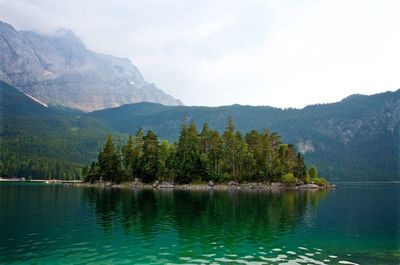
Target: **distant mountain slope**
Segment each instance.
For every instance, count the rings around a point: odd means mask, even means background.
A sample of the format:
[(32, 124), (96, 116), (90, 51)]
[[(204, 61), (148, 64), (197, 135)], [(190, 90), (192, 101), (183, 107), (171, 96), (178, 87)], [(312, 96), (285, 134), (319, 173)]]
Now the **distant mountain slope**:
[(27, 96), (21, 92), (7, 84), (1, 81), (0, 82), (0, 112), (2, 116), (9, 114), (17, 114), (24, 113), (37, 114), (41, 114), (45, 113), (49, 111), (49, 109), (41, 104), (40, 104), (33, 99)]
[(79, 176), (83, 164), (96, 159), (97, 153), (108, 133), (113, 133), (117, 139), (122, 136), (103, 121), (87, 117), (76, 111), (48, 108), (35, 101), (14, 88), (0, 81), (0, 175), (12, 176), (14, 175), (28, 177), (48, 177)]
[(183, 105), (180, 101), (168, 95), (154, 85), (145, 81), (139, 71), (129, 60), (96, 53), (87, 49), (83, 42), (70, 30), (61, 30), (52, 35), (44, 36), (33, 32), (23, 31), (16, 31), (12, 26), (0, 21), (0, 79), (12, 85), (21, 91), (45, 103), (55, 105), (61, 105), (88, 111), (113, 107), (128, 103), (145, 102), (153, 102), (168, 105)]
[(305, 152), (306, 162), (315, 164), (319, 167), (321, 174), (339, 180), (357, 181), (388, 180), (400, 180), (399, 164), (400, 158), (399, 154), (400, 140), (399, 130), (400, 118), (400, 90), (369, 96), (353, 95), (337, 103), (310, 106), (300, 110), (294, 109), (281, 110), (276, 108), (244, 106), (237, 105), (213, 108), (209, 107), (169, 107), (156, 104), (144, 103), (127, 105), (116, 108), (96, 111), (87, 115), (103, 120), (119, 131), (125, 133), (133, 133), (140, 127), (153, 130), (161, 137), (169, 139), (176, 139), (182, 121), (194, 119), (200, 127), (203, 122), (208, 122), (210, 126), (222, 132), (224, 128), (226, 119), (230, 116), (234, 119), (238, 129), (244, 133), (254, 128), (259, 129), (268, 128), (272, 131), (278, 131), (283, 137), (285, 142), (295, 143), (300, 151)]

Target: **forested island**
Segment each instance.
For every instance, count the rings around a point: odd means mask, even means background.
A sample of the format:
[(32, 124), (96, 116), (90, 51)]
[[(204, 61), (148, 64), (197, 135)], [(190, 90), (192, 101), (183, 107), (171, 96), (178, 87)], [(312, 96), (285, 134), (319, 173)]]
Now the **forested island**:
[(308, 170), (305, 164), (303, 155), (295, 150), (294, 145), (283, 143), (280, 136), (277, 132), (269, 133), (268, 128), (262, 131), (252, 130), (243, 136), (240, 132), (236, 131), (232, 119), (228, 119), (225, 130), (222, 135), (204, 123), (202, 130), (199, 132), (194, 121), (182, 124), (177, 142), (171, 143), (165, 140), (160, 142), (156, 134), (151, 129), (145, 133), (142, 129), (138, 130), (135, 136), (130, 136), (127, 143), (121, 148), (117, 148), (113, 142), (112, 134), (108, 135), (105, 145), (98, 155), (98, 159), (89, 166), (83, 167), (82, 174), (84, 181), (92, 183), (100, 181), (106, 181), (115, 183), (128, 182), (138, 180), (144, 183), (151, 183), (155, 181), (166, 181), (181, 184), (210, 182), (215, 183), (226, 183), (233, 180), (238, 183), (247, 182), (280, 182), (290, 186), (313, 183), (319, 186), (327, 186), (328, 182), (323, 178), (318, 176), (317, 169), (312, 165)]

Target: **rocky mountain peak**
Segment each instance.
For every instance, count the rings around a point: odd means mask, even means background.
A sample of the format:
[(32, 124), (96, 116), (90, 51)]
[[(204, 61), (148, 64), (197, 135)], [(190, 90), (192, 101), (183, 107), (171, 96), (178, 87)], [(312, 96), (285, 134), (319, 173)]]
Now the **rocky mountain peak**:
[(66, 29), (61, 29), (49, 35), (43, 35), (30, 31), (17, 31), (9, 24), (0, 21), (0, 79), (12, 85), (24, 93), (50, 105), (60, 105), (89, 111), (113, 107), (129, 103), (146, 102), (151, 102), (169, 105), (183, 105), (180, 101), (167, 94), (153, 84), (146, 82), (137, 68), (130, 60), (97, 53), (87, 49), (83, 41), (70, 30)]

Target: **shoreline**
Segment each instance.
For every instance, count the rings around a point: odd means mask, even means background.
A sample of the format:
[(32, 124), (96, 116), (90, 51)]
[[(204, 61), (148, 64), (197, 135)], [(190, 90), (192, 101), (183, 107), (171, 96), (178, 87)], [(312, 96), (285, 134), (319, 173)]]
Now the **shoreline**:
[(54, 179), (50, 180), (28, 180), (15, 178), (11, 179), (0, 178), (0, 182), (17, 182), (49, 184), (80, 187), (99, 188), (108, 188), (131, 189), (143, 189), (166, 190), (274, 190), (272, 191), (281, 190), (329, 190), (338, 188), (336, 184), (328, 184), (328, 186), (319, 186), (315, 184), (304, 184), (300, 183), (293, 185), (287, 185), (281, 182), (249, 182), (239, 183), (235, 181), (231, 181), (223, 183), (214, 183), (211, 181), (207, 183), (176, 184), (165, 181), (160, 183), (157, 181), (151, 184), (147, 183), (143, 183), (137, 180), (128, 182), (122, 182), (118, 184), (112, 182), (102, 181), (98, 181), (93, 183), (85, 182), (78, 180), (58, 180)]
[(149, 184), (137, 182), (125, 182), (118, 184), (113, 183), (109, 182), (105, 182), (85, 183), (86, 182), (72, 184), (72, 186), (82, 187), (99, 188), (109, 188), (130, 189), (134, 190), (139, 189), (168, 190), (301, 190), (329, 190), (338, 188), (335, 184), (330, 184), (327, 186), (319, 186), (315, 184), (306, 184), (289, 186), (279, 182), (265, 183), (238, 183), (233, 181), (226, 183), (218, 183), (216, 184), (212, 183), (190, 184), (172, 184), (168, 182), (165, 182)]

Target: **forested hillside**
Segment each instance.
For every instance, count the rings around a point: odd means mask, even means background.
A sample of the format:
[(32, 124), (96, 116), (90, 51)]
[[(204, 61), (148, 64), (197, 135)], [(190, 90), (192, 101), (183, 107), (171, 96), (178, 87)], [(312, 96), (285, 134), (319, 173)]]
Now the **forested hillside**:
[(68, 178), (79, 177), (83, 163), (95, 159), (98, 151), (106, 136), (110, 132), (118, 133), (102, 121), (88, 117), (82, 113), (74, 111), (48, 108), (42, 105), (5, 83), (0, 81), (0, 144), (1, 148), (0, 157), (0, 176), (19, 176), (39, 178), (59, 178), (63, 177)]
[(150, 103), (138, 103), (90, 113), (85, 113), (72, 110), (64, 110), (45, 107), (7, 84), (0, 82), (0, 141), (1, 146), (0, 163), (1, 176), (15, 175), (29, 177), (71, 177), (78, 176), (83, 165), (94, 161), (108, 134), (113, 132), (115, 144), (119, 147), (140, 128), (146, 131), (150, 129), (158, 135), (160, 140), (166, 139), (171, 142), (176, 141), (183, 122), (195, 121), (198, 127), (205, 122), (220, 133), (224, 131), (227, 119), (231, 117), (236, 125), (236, 129), (244, 135), (252, 129), (260, 131), (268, 127), (270, 133), (277, 131), (282, 137), (282, 141), (294, 145), (305, 157), (306, 165), (314, 164), (318, 167), (320, 174), (334, 181), (366, 181), (399, 180), (399, 150), (400, 90), (369, 96), (353, 95), (337, 103), (311, 106), (301, 109), (281, 109), (261, 106), (257, 107), (236, 105), (220, 107), (200, 107), (166, 106)]

